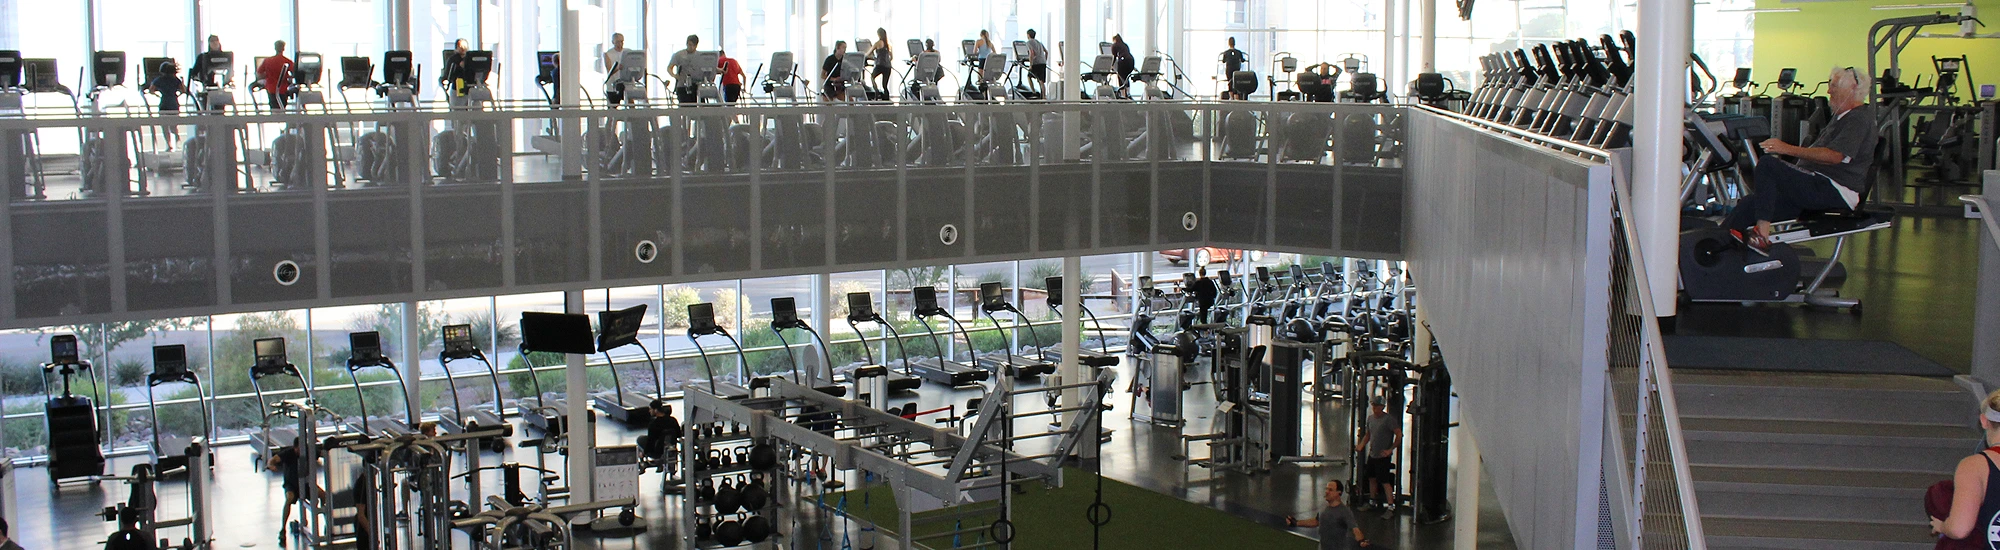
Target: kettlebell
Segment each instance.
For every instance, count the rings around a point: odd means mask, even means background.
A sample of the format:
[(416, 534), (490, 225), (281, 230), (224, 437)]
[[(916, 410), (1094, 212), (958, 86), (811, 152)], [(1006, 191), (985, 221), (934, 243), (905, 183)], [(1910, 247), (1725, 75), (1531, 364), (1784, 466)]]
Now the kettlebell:
[(743, 534), (748, 541), (752, 543), (760, 543), (767, 539), (772, 533), (772, 527), (768, 519), (761, 515), (757, 515), (750, 518), (744, 522)]
[(723, 465), (722, 452), (716, 449), (711, 449), (708, 453), (707, 460), (707, 469), (718, 469)]
[(702, 519), (697, 522), (695, 531), (697, 539), (710, 539), (712, 535), (711, 519)]
[(737, 447), (735, 450), (735, 463), (741, 465), (748, 465), (750, 457), (750, 447)]
[(696, 485), (695, 493), (698, 500), (713, 500), (715, 496), (715, 489), (712, 480), (703, 480)]
[(717, 490), (714, 502), (718, 512), (724, 514), (734, 513), (742, 507), (742, 494), (739, 488), (735, 485), (733, 480), (725, 479)]
[(744, 526), (736, 520), (731, 519), (723, 522), (716, 526), (715, 531), (715, 540), (723, 546), (735, 546), (743, 542), (744, 530)]
[(774, 445), (767, 442), (760, 442), (751, 447), (748, 458), (749, 465), (758, 470), (769, 470), (775, 467), (778, 461), (778, 454)]
[(763, 510), (769, 502), (769, 494), (761, 475), (752, 474), (748, 486), (744, 490), (744, 503), (752, 512)]
[(721, 450), (716, 450), (715, 453), (717, 453), (720, 467), (725, 468), (732, 466), (734, 463), (734, 458), (729, 452)]

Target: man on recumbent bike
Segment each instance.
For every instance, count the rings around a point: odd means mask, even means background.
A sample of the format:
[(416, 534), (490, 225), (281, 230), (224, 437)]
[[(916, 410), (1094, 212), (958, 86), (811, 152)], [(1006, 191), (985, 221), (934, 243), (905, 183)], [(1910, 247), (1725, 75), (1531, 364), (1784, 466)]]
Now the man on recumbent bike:
[[(1795, 218), (1804, 210), (1852, 210), (1859, 207), (1860, 196), (1868, 184), (1865, 177), (1874, 159), (1877, 139), (1876, 108), (1866, 102), (1867, 78), (1851, 67), (1833, 69), (1829, 79), (1829, 103), (1836, 116), (1808, 147), (1802, 147), (1774, 138), (1763, 141), (1760, 146), (1766, 154), (1759, 159), (1754, 175), (1752, 192), (1743, 198), (1729, 214), (1722, 225), (1736, 238), (1758, 253), (1768, 256), (1774, 222)], [(1796, 163), (1780, 160), (1776, 156), (1796, 157)]]

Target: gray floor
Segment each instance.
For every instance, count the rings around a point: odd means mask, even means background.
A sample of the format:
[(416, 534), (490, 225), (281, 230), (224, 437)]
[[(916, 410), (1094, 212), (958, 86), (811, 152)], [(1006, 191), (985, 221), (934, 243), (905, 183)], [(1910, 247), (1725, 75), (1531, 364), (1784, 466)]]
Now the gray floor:
[[(1268, 475), (1211, 475), (1206, 469), (1188, 469), (1169, 457), (1180, 450), (1173, 429), (1141, 426), (1136, 433), (1128, 419), (1129, 394), (1119, 394), (1105, 424), (1117, 433), (1105, 447), (1105, 472), (1110, 478), (1219, 509), (1278, 529), (1284, 515), (1314, 512), (1321, 484), (1328, 479), (1347, 478), (1346, 466), (1281, 465)], [(16, 537), (29, 549), (98, 547), (113, 526), (92, 514), (127, 497), (124, 485), (114, 481), (66, 485), (51, 496), (44, 468), (17, 469), (16, 510), (9, 514)], [(283, 497), (274, 477), (251, 470), (248, 446), (236, 445), (220, 448), (212, 506), (218, 548), (272, 547), (277, 544), (280, 507)], [(657, 474), (648, 474), (640, 483), (647, 495), (641, 513), (652, 525), (646, 534), (636, 537), (584, 540), (581, 546), (603, 548), (672, 548), (679, 509), (678, 497), (661, 500)], [(1371, 515), (1362, 518), (1364, 532), (1382, 548), (1448, 548), (1452, 543), (1452, 523), (1416, 526), (1405, 516), (1385, 520)], [(1481, 487), (1479, 547), (1511, 549), (1515, 547), (1489, 487)], [(1345, 415), (1335, 404), (1323, 413), (1323, 445), (1329, 449), (1346, 448)], [(185, 483), (169, 482), (161, 485), (161, 518), (177, 517), (185, 512)], [(924, 410), (976, 396), (973, 390), (946, 391), (928, 388), (915, 399)], [(600, 442), (629, 442), (637, 433), (605, 420), (599, 426)], [(1213, 411), (1204, 385), (1188, 392), (1190, 411)], [(506, 460), (534, 463), (532, 454), (509, 448), (504, 458), (489, 454), (482, 461), (489, 465)], [(839, 539), (819, 541), (809, 535), (792, 546), (798, 548), (839, 547)], [(125, 472), (142, 457), (115, 459), (113, 472)], [(1191, 418), (1187, 434), (1208, 430), (1207, 418)], [(1045, 422), (1039, 418), (1022, 420), (1021, 433)], [(560, 470), (562, 458), (550, 456), (548, 466)], [(183, 535), (177, 530), (161, 534), (177, 541)], [(1121, 521), (1145, 521), (1137, 516), (1118, 516)], [(486, 485), (497, 486), (497, 480), (488, 475)], [(467, 546), (462, 534), (459, 547)]]

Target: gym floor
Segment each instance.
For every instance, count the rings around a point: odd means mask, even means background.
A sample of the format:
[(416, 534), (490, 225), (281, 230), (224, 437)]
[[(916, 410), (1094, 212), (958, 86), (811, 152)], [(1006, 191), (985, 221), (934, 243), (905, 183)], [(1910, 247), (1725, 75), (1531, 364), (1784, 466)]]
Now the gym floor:
[[(1105, 417), (1105, 426), (1116, 433), (1104, 447), (1105, 476), (1172, 498), (1207, 506), (1279, 530), (1285, 515), (1316, 513), (1324, 481), (1347, 478), (1347, 466), (1281, 464), (1270, 473), (1251, 476), (1228, 474), (1213, 476), (1203, 468), (1187, 468), (1170, 457), (1181, 451), (1175, 430), (1142, 424), (1135, 430), (1129, 418), (1130, 394), (1119, 393), (1112, 398), (1115, 408)], [(97, 548), (113, 526), (94, 515), (101, 509), (125, 500), (129, 491), (122, 482), (70, 483), (50, 495), (45, 468), (16, 469), (16, 510), (9, 519), (16, 537), (28, 549)], [(272, 547), (278, 543), (280, 509), (284, 498), (275, 476), (252, 470), (248, 446), (230, 445), (219, 448), (210, 503), (217, 547)], [(646, 533), (635, 538), (579, 539), (584, 548), (672, 548), (680, 511), (679, 498), (659, 498), (659, 474), (646, 474), (641, 481), (644, 503), (641, 513), (651, 525)], [(1405, 515), (1390, 520), (1363, 513), (1362, 530), (1382, 548), (1444, 548), (1452, 545), (1452, 522), (1417, 526)], [(1489, 488), (1485, 487), (1478, 507), (1480, 548), (1513, 549), (1512, 539)], [(1346, 412), (1336, 403), (1330, 403), (1321, 418), (1320, 447), (1337, 456), (1349, 447)], [(924, 411), (979, 396), (975, 389), (947, 390), (928, 386), (913, 399)], [(159, 484), (160, 519), (179, 517), (185, 512), (185, 483), (175, 480)], [(1200, 386), (1188, 393), (1187, 409), (1195, 413), (1184, 433), (1208, 431), (1209, 421), (1200, 411), (1214, 411), (1212, 396)], [(1118, 522), (1146, 522), (1148, 508), (1160, 503), (1111, 501)], [(641, 432), (601, 419), (597, 429), (600, 444), (630, 442)], [(532, 464), (535, 456), (510, 447), (503, 458), (488, 453), (481, 462), (490, 465), (509, 460)], [(841, 529), (855, 526), (835, 524), (831, 541), (800, 540), (796, 548), (839, 548)], [(1020, 419), (1016, 434), (1047, 429), (1047, 417)], [(127, 473), (143, 456), (114, 458), (112, 473)], [(497, 474), (484, 477), (488, 495), (498, 488)], [(561, 470), (562, 457), (550, 455), (547, 466)], [(182, 530), (164, 530), (161, 536), (179, 541)], [(1297, 535), (1303, 543), (1313, 530), (1299, 529)], [(1043, 452), (1024, 443), (1023, 453)], [(911, 402), (906, 394), (892, 404)], [(1121, 372), (1120, 388), (1130, 375)]]

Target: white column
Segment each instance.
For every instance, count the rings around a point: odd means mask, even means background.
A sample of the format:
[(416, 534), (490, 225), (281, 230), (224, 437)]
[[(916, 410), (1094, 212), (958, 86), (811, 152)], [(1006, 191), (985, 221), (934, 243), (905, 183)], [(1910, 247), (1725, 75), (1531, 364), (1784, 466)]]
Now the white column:
[(1640, 249), (1658, 316), (1668, 317), (1676, 314), (1675, 288), (1677, 279), (1680, 172), (1686, 65), (1691, 46), (1692, 0), (1650, 0), (1639, 3), (1639, 29), (1637, 46), (1634, 143), (1635, 157), (1631, 195)]
[[(812, 313), (811, 325), (818, 334), (821, 340), (831, 339), (831, 326), (832, 318), (842, 297), (833, 294), (828, 273), (812, 274), (810, 282), (812, 289)], [(815, 371), (817, 383), (829, 385), (833, 383), (833, 365), (827, 364)], [(823, 360), (830, 355), (830, 349), (826, 349), (826, 354), (820, 357)]]
[[(580, 15), (579, 11), (564, 9), (562, 14), (560, 61), (559, 82), (560, 95), (563, 99), (560, 108), (573, 111), (580, 105), (582, 90), (580, 77), (587, 62), (581, 54), (580, 33)], [(566, 116), (561, 119), (562, 167), (565, 179), (580, 176), (586, 160), (584, 156), (583, 119), (573, 116)]]
[(1452, 442), (1456, 449), (1456, 475), (1454, 492), (1453, 537), (1455, 550), (1475, 550), (1477, 545), (1481, 467), (1479, 452), (1469, 424), (1463, 417), (1452, 435)]
[[(403, 371), (403, 386), (407, 410), (422, 411), (424, 406), (419, 401), (421, 393), (422, 358), (420, 353), (424, 345), (420, 338), (422, 332), (419, 302), (403, 302), (401, 322), (402, 328), (401, 357), (397, 358)], [(409, 418), (412, 424), (420, 422), (421, 418)]]
[(1421, 7), (1422, 27), (1423, 36), (1420, 42), (1420, 50), (1419, 59), (1422, 72), (1437, 72), (1435, 67), (1436, 57), (1437, 13), (1439, 0), (1416, 0)]
[[(1049, 289), (1060, 292), (1063, 299), (1061, 311), (1061, 352), (1062, 360), (1059, 366), (1059, 375), (1064, 384), (1072, 384), (1087, 381), (1086, 373), (1082, 372), (1078, 357), (1082, 337), (1081, 324), (1082, 298), (1080, 294), (1081, 262), (1078, 256), (1068, 256), (1063, 259), (1062, 289)], [(1063, 407), (1076, 407), (1082, 405), (1085, 395), (1080, 389), (1064, 390), (1061, 401)], [(1095, 459), (1096, 445), (1082, 443), (1078, 448), (1078, 457)], [(1080, 412), (1070, 412), (1064, 414), (1063, 425), (1073, 429), (1091, 429), (1087, 426), (1077, 426), (1074, 421)]]
[(1383, 57), (1373, 69), (1381, 78), (1382, 89), (1394, 93), (1400, 93), (1402, 88), (1394, 83), (1399, 81), (1395, 78), (1401, 71), (1397, 69), (1397, 62), (1396, 47), (1398, 42), (1397, 37), (1400, 33), (1398, 27), (1399, 21), (1397, 15), (1398, 0), (1383, 0), (1384, 27), (1385, 31)]
[[(1063, 60), (1062, 75), (1062, 101), (1076, 101), (1081, 98), (1082, 74), (1081, 43), (1081, 0), (1065, 0), (1062, 56)], [(1063, 142), (1061, 146), (1061, 159), (1074, 160), (1080, 157), (1081, 139), (1081, 121), (1076, 112), (1066, 112), (1063, 117)], [(1095, 47), (1088, 51), (1096, 52)]]
[[(571, 494), (569, 503), (592, 502), (591, 456), (595, 446), (593, 424), (590, 419), (589, 405), (591, 398), (588, 391), (584, 356), (579, 354), (566, 354), (565, 376), (567, 409), (564, 413), (568, 430), (568, 478)], [(585, 312), (585, 298), (582, 291), (574, 290), (564, 292), (565, 313), (580, 314)], [(574, 14), (565, 19), (574, 22)], [(588, 516), (578, 516), (587, 521)]]
[(1166, 51), (1160, 40), (1160, 21), (1161, 17), (1160, 0), (1145, 0), (1145, 14), (1144, 51), (1134, 53), (1141, 61), (1152, 51)]
[[(1971, 376), (1989, 391), (2000, 387), (2000, 241), (1993, 232), (1981, 225), (1978, 239), (1976, 297), (1974, 303), (1974, 326), (1971, 359)], [(1989, 203), (2000, 199), (2000, 172), (1988, 171), (1983, 174), (1984, 183), (1983, 192)], [(1985, 211), (1981, 214), (1988, 217), (2000, 216), (2000, 212)]]

